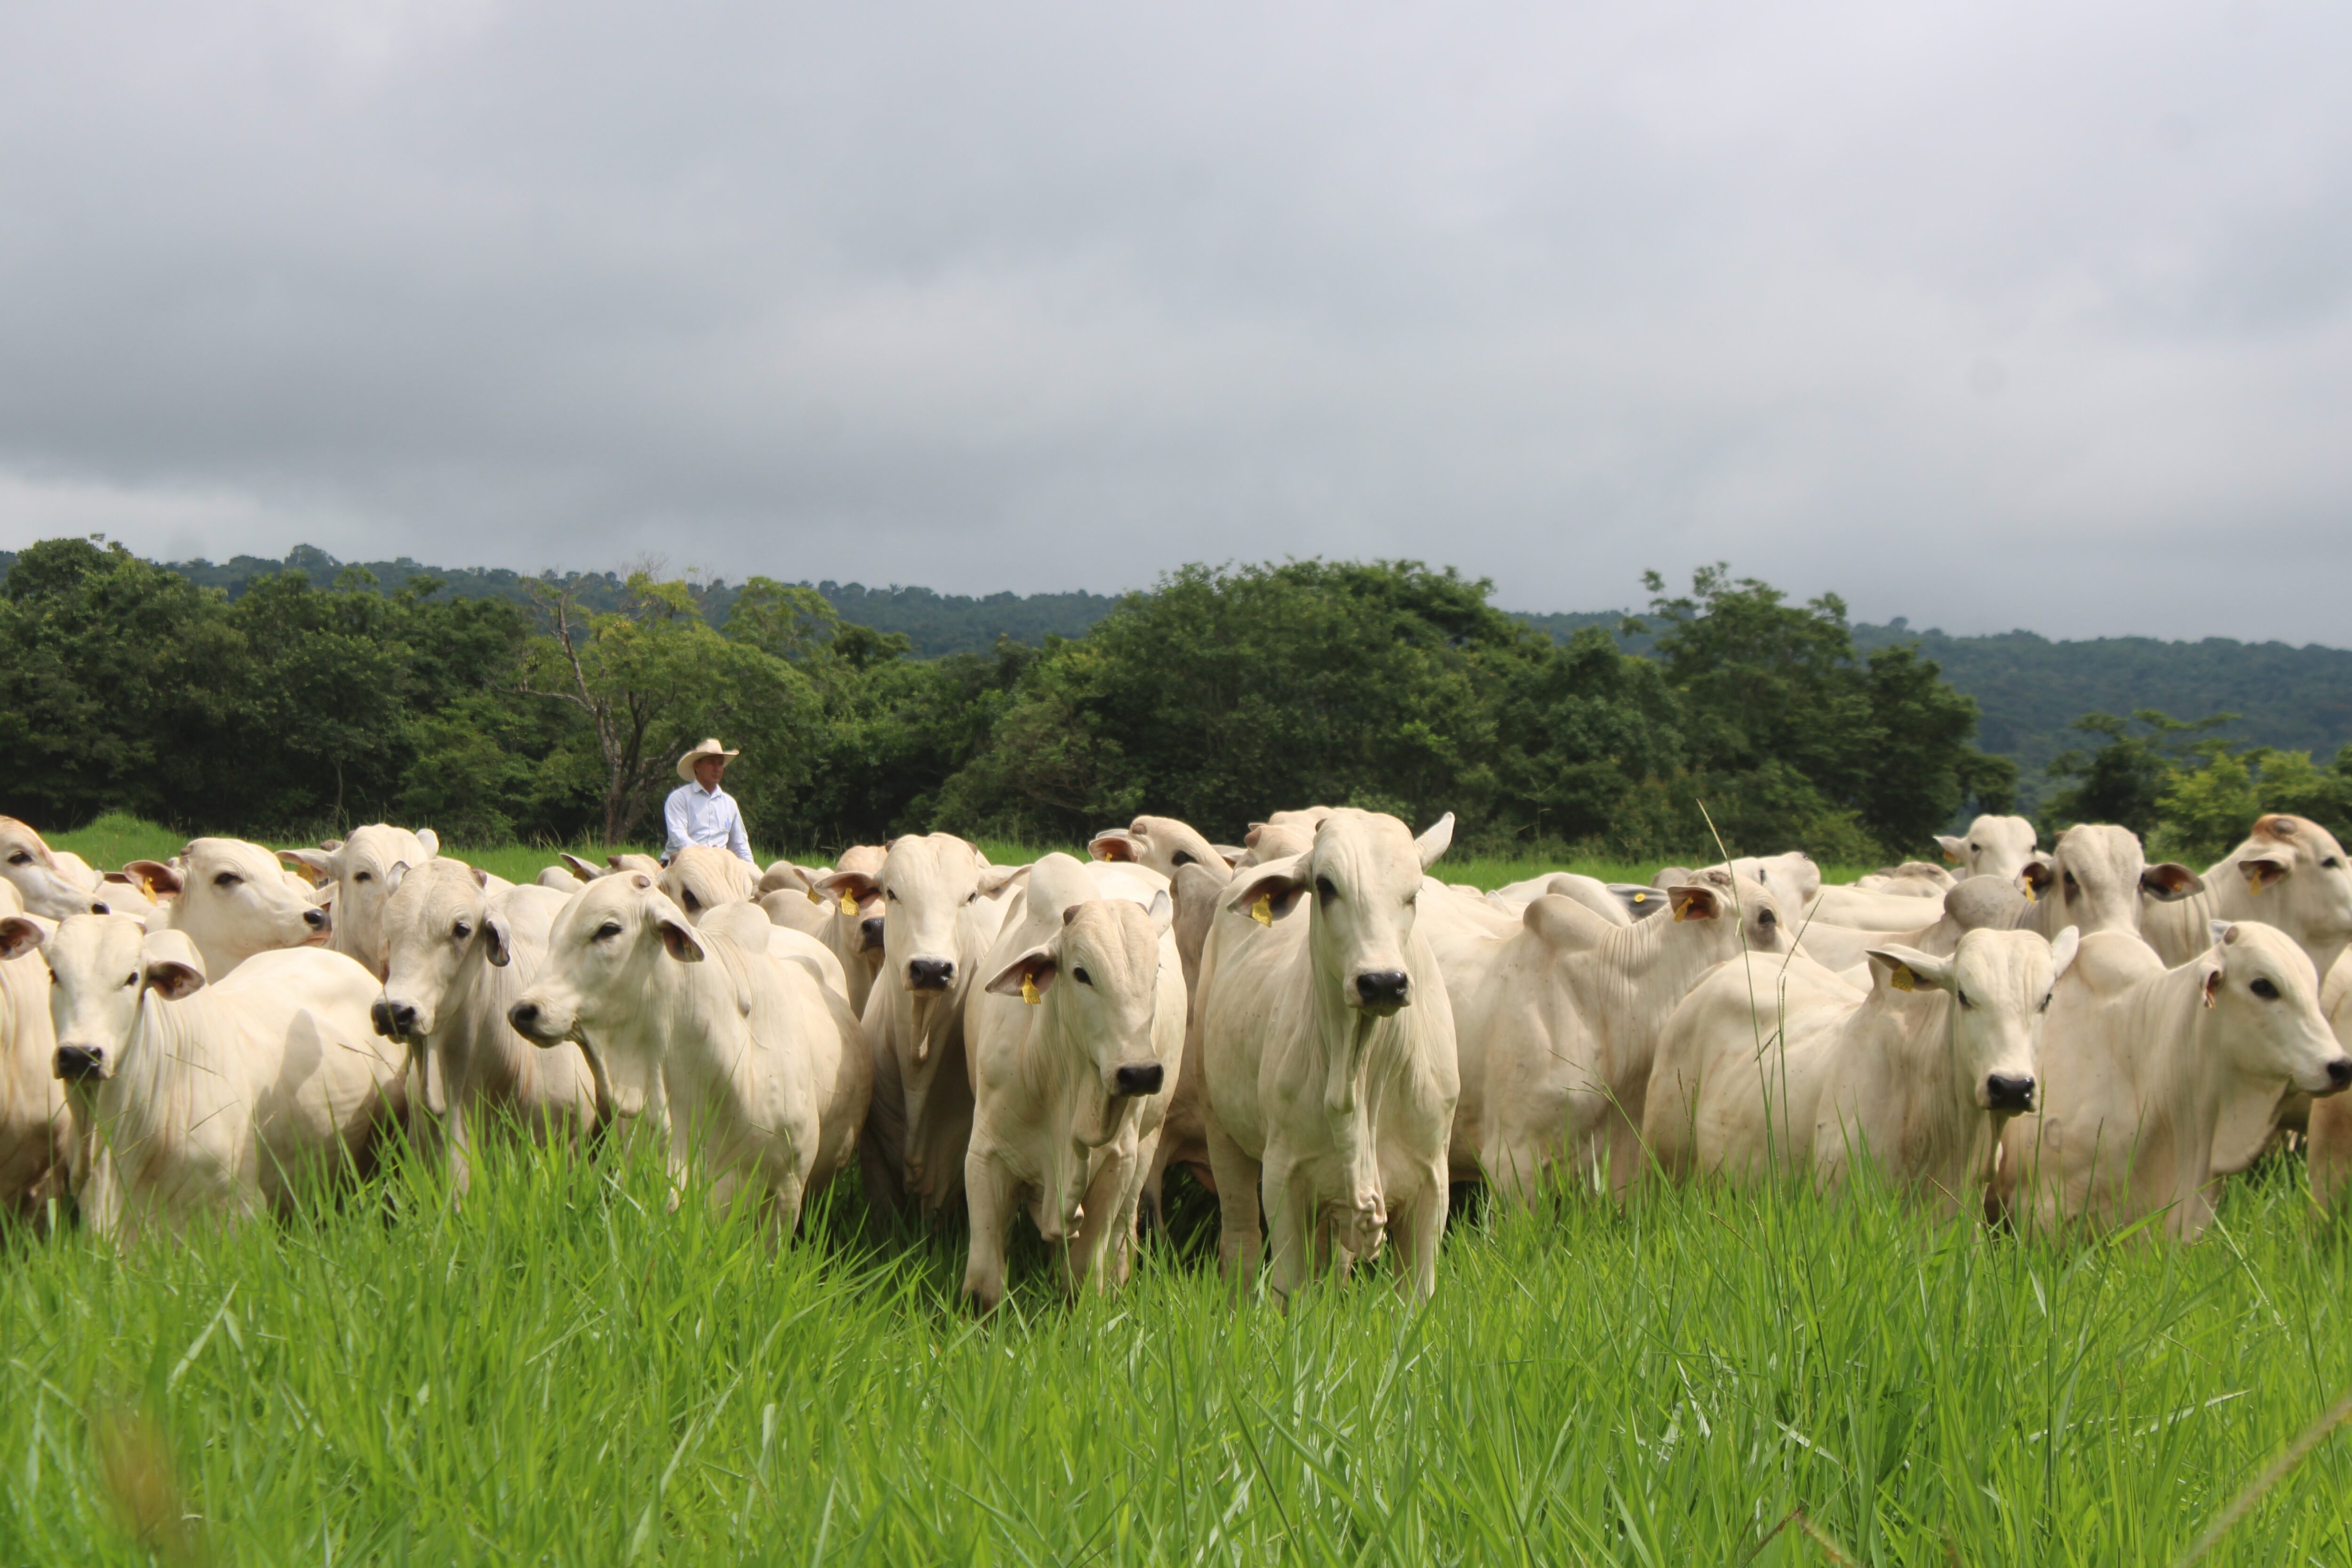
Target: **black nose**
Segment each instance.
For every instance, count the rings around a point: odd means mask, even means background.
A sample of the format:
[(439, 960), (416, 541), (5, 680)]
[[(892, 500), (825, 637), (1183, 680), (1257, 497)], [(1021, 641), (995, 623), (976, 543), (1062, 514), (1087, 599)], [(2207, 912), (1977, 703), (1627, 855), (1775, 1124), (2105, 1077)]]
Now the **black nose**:
[(1360, 1004), (1367, 1008), (1393, 1010), (1406, 1004), (1410, 983), (1409, 976), (1400, 969), (1360, 973), (1356, 978), (1356, 988)]
[(371, 1005), (371, 1022), (375, 1034), (387, 1038), (398, 1038), (398, 1033), (394, 1025), (389, 1006), (383, 1000), (379, 999)]
[(2000, 1075), (1990, 1075), (1987, 1080), (1987, 1092), (1990, 1108), (1998, 1110), (2025, 1111), (2032, 1110), (2035, 1081), (2032, 1078)]
[(519, 1032), (529, 1034), (537, 1023), (540, 1016), (540, 1010), (536, 1005), (519, 1001), (509, 1008), (508, 1016), (510, 1025)]
[(1115, 1080), (1119, 1093), (1128, 1096), (1147, 1096), (1159, 1092), (1164, 1080), (1164, 1068), (1157, 1064), (1121, 1066), (1116, 1070)]
[(53, 1067), (54, 1077), (70, 1083), (99, 1076), (102, 1068), (104, 1054), (101, 1047), (61, 1046), (56, 1050)]
[(379, 1034), (388, 1038), (399, 1039), (415, 1033), (417, 1022), (417, 1011), (413, 1005), (403, 1003), (396, 1004), (380, 1000), (372, 1009), (372, 1018)]
[(2326, 1072), (2331, 1086), (2336, 1089), (2342, 1089), (2352, 1085), (2352, 1058), (2339, 1057), (2327, 1063)]
[(908, 967), (910, 984), (916, 990), (942, 990), (948, 988), (952, 980), (954, 969), (953, 961), (936, 959), (915, 959), (909, 961)]
[(873, 951), (882, 948), (885, 939), (885, 921), (883, 917), (878, 916), (863, 920), (859, 925), (861, 951)]
[(314, 931), (323, 931), (328, 929), (329, 916), (325, 910), (312, 907), (305, 911), (302, 918), (305, 924)]

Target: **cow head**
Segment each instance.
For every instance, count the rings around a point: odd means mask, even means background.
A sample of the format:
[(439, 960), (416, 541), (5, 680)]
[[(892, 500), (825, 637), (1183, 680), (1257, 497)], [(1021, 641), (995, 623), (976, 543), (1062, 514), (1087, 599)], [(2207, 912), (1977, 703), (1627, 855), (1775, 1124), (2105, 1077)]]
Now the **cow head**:
[(430, 828), (413, 832), (382, 823), (361, 826), (332, 847), (282, 849), (278, 858), (320, 884), (331, 887), (337, 946), (381, 977), (386, 962), (383, 912), (394, 866), (421, 867), (437, 854), (437, 837)]
[(53, 1060), (55, 1077), (71, 1083), (101, 1081), (113, 1076), (132, 1037), (144, 999), (151, 992), (166, 1001), (183, 1000), (206, 984), (205, 961), (189, 938), (173, 930), (148, 934), (140, 920), (130, 916), (85, 914), (68, 919), (37, 944), (37, 929), (21, 916), (0, 923), (0, 956), (13, 956), (39, 944), (47, 960), (52, 983), (48, 998), (57, 1045)]
[(550, 929), (546, 957), (537, 975), (509, 1010), (509, 1022), (517, 1032), (542, 1047), (575, 1040), (598, 1061), (615, 1111), (628, 1117), (642, 1112), (660, 1077), (659, 1054), (639, 1048), (649, 1044), (643, 1019), (667, 1005), (656, 974), (656, 965), (703, 962), (707, 950), (695, 928), (645, 872), (619, 872), (594, 881), (563, 906)]
[(2059, 903), (2058, 923), (2074, 926), (2085, 935), (2109, 931), (2137, 932), (2141, 894), (2169, 901), (2202, 890), (2202, 879), (2176, 863), (2147, 864), (2138, 837), (2128, 829), (2112, 825), (2075, 825), (2060, 833), (2051, 857), (2049, 893)]
[(16, 818), (0, 816), (0, 876), (15, 888), (26, 911), (52, 921), (107, 910), (102, 894), (80, 882), (31, 826)]
[(1964, 837), (1937, 836), (1946, 858), (1961, 867), (1961, 877), (1991, 876), (2008, 880), (2020, 877), (2036, 854), (2037, 833), (2031, 822), (2021, 816), (1985, 815), (1975, 818)]
[(2207, 875), (2221, 880), (2228, 907), (2249, 910), (2264, 923), (2279, 928), (2320, 960), (2332, 961), (2352, 939), (2352, 872), (2341, 846), (2328, 830), (2305, 817), (2272, 813), (2258, 819), (2249, 838)]
[(2292, 1088), (2315, 1095), (2331, 1095), (2352, 1086), (2352, 1057), (2347, 1057), (2320, 1009), (2318, 978), (2308, 956), (2280, 931), (2262, 922), (2214, 921), (2210, 927), (2214, 945), (2197, 962), (2204, 1006), (2210, 1017), (2219, 1051), (2240, 1072), (2256, 1079), (2284, 1079)]
[(1939, 989), (1951, 996), (1948, 1035), (1952, 1069), (1979, 1109), (2002, 1117), (2033, 1110), (2042, 1023), (2056, 980), (2074, 960), (2080, 935), (2070, 926), (2051, 942), (2035, 932), (2009, 930), (1972, 930), (1962, 934), (1954, 955), (1940, 958), (1906, 946), (1891, 944), (1868, 950), (1874, 985), (1899, 990)]
[(1226, 857), (1187, 824), (1173, 818), (1148, 816), (1136, 817), (1127, 828), (1105, 830), (1089, 843), (1088, 849), (1096, 859), (1132, 862), (1171, 878), (1184, 865), (1199, 865), (1222, 880), (1230, 877), (1232, 867)]
[(488, 921), (488, 900), (483, 873), (460, 862), (436, 858), (413, 869), (397, 863), (387, 875), (387, 894), (381, 918), (387, 955), (383, 993), (371, 1012), (376, 1033), (392, 1039), (420, 1040), (436, 1033), (444, 999), (466, 959), (481, 948)]
[(180, 859), (181, 889), (171, 909), (171, 927), (185, 933), (204, 955), (209, 972), (217, 976), (257, 952), (327, 942), (332, 927), (330, 913), (290, 888), (277, 858), (260, 845), (227, 838), (200, 838), (187, 844)]
[(1450, 813), (1416, 839), (1394, 816), (1343, 807), (1329, 813), (1317, 827), (1312, 847), (1299, 857), (1238, 874), (1225, 900), (1227, 908), (1267, 921), (1287, 918), (1303, 903), (1310, 910), (1309, 940), (1318, 985), (1335, 987), (1344, 1005), (1372, 1016), (1391, 1016), (1413, 1001), (1406, 954), (1424, 873), (1450, 844), (1454, 820)]
[(708, 910), (722, 904), (750, 901), (754, 895), (755, 880), (747, 863), (725, 848), (712, 846), (688, 846), (679, 849), (656, 882), (663, 893), (698, 924)]
[(961, 967), (966, 944), (960, 935), (972, 911), (988, 891), (988, 868), (971, 844), (949, 834), (902, 837), (892, 843), (877, 878), (884, 914), (885, 979), (919, 996), (958, 994), (968, 978)]

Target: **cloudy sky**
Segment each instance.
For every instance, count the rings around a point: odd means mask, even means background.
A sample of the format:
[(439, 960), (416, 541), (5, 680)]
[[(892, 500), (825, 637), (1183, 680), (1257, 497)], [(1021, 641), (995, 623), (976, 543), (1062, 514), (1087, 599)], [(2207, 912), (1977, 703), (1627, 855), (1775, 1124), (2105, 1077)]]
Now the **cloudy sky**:
[(15, 0), (0, 10), (0, 545), (97, 530), (167, 558), (286, 550), (538, 569), (626, 563), (984, 591), (1132, 587), (1184, 561), (1407, 554), (1494, 577), (1510, 608), (1596, 608), (1634, 601), (1640, 571), (1709, 562), (1951, 630), (2267, 637), (2352, 645), (2352, 6), (2315, 4), (1635, 5), (677, 5)]

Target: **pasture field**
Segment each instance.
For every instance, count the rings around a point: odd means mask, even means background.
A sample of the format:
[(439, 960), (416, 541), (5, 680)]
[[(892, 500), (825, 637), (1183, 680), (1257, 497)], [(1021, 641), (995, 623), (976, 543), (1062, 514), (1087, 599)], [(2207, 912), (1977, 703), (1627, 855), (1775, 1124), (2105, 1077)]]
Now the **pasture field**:
[[(2352, 1243), (2312, 1217), (2299, 1161), (2284, 1157), (2231, 1184), (2206, 1240), (2037, 1238), (1924, 1225), (1886, 1194), (1644, 1188), (1627, 1209), (1572, 1190), (1523, 1214), (1461, 1194), (1430, 1305), (1402, 1305), (1381, 1268), (1307, 1289), (1285, 1312), (1217, 1276), (1214, 1203), (1181, 1175), (1123, 1294), (1062, 1301), (1042, 1245), (1017, 1225), (1013, 1295), (985, 1323), (961, 1308), (961, 1222), (929, 1228), (871, 1215), (849, 1183), (816, 1199), (801, 1243), (772, 1256), (751, 1216), (689, 1201), (675, 1214), (654, 1152), (626, 1142), (593, 1153), (494, 1144), (458, 1208), (430, 1170), (397, 1164), (359, 1192), (296, 1219), (116, 1256), (72, 1226), (0, 1237), (0, 1562), (1076, 1563), (2352, 1563), (2352, 1438), (2325, 1437), (2293, 1468), (2276, 1468), (2352, 1391)], [(104, 864), (176, 849), (178, 836), (121, 818), (51, 839)], [(1439, 876), (1495, 886), (1536, 868), (1495, 860), (1441, 866)], [(520, 848), (467, 855), (520, 880), (550, 857)]]
[[(491, 1152), (458, 1211), (422, 1172), (394, 1172), (335, 1210), (115, 1259), (77, 1231), (11, 1241), (0, 1271), (0, 1560), (15, 1562), (1070, 1563), (2159, 1563), (2172, 1562), (2352, 1381), (2352, 1340), (2341, 1327), (2352, 1253), (2312, 1226), (2291, 1164), (2235, 1186), (2202, 1245), (2060, 1244), (1922, 1226), (1885, 1198), (1660, 1192), (1622, 1212), (1573, 1193), (1535, 1214), (1458, 1211), (1431, 1306), (1407, 1310), (1380, 1277), (1314, 1287), (1288, 1311), (1234, 1299), (1215, 1272), (1210, 1205), (1188, 1188), (1123, 1295), (1061, 1303), (1033, 1237), (1016, 1256), (1015, 1292), (988, 1323), (960, 1311), (961, 1234), (879, 1227), (845, 1187), (819, 1204), (803, 1244), (771, 1258), (747, 1214), (666, 1213), (660, 1171), (645, 1156)], [(2337, 1438), (2266, 1491), (2206, 1560), (2252, 1564), (2352, 1562), (2352, 1446)]]

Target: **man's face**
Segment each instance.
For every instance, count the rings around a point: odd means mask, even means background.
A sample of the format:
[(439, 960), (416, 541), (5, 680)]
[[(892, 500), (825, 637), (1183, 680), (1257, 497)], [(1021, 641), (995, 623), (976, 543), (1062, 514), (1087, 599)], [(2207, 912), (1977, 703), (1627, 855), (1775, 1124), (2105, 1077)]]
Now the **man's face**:
[(726, 758), (707, 755), (697, 759), (694, 764), (694, 773), (698, 784), (707, 790), (719, 786), (726, 766)]

